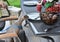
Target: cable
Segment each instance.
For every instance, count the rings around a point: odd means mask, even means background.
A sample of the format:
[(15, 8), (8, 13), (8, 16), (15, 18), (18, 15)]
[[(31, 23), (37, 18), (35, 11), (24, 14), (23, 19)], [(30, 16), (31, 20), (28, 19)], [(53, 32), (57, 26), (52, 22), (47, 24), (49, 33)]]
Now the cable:
[(53, 38), (48, 36), (42, 36), (40, 37), (53, 41), (51, 42), (55, 42)]

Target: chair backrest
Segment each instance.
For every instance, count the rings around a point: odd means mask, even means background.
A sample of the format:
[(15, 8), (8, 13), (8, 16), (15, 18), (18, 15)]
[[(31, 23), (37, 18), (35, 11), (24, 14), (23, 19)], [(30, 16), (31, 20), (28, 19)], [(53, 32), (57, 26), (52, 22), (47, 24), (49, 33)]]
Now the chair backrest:
[(36, 7), (37, 6), (32, 7), (28, 7), (24, 5), (24, 2), (27, 1), (34, 1), (32, 0), (21, 0), (21, 7), (22, 11), (28, 14), (29, 13), (37, 12)]
[[(7, 11), (8, 13), (8, 15), (3, 15), (5, 16), (2, 15), (0, 18), (0, 19), (3, 18), (11, 16), (10, 15), (10, 13), (7, 6), (6, 9), (6, 10), (3, 11), (2, 9), (0, 12), (3, 14), (4, 14), (4, 11)], [(0, 20), (0, 31), (2, 31), (4, 29), (5, 25), (5, 21)]]

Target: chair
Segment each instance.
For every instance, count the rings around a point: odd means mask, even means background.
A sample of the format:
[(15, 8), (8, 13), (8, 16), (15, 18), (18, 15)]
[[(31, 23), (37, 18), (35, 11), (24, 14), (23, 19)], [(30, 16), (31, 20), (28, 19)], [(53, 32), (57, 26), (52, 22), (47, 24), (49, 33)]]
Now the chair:
[[(30, 6), (24, 4), (24, 2), (29, 1), (29, 2), (34, 1), (37, 2), (39, 0), (21, 0), (21, 8), (22, 12), (24, 15), (28, 15), (30, 19), (31, 17), (33, 20), (33, 16), (38, 15), (39, 14), (36, 9), (36, 5)], [(27, 20), (26, 22), (25, 26), (27, 24)], [(32, 3), (33, 3), (34, 2), (32, 2)]]
[[(0, 21), (1, 23), (0, 23), (0, 28), (1, 30), (0, 30), (0, 33), (1, 35), (0, 35), (0, 39), (4, 39), (4, 38), (13, 38), (14, 37), (15, 38), (15, 37), (18, 37), (16, 33), (6, 33), (7, 29), (9, 29), (10, 26), (11, 26), (10, 21)], [(10, 16), (10, 13), (7, 7), (6, 7), (6, 9), (8, 13), (8, 16), (1, 16), (0, 19), (6, 18), (5, 17), (9, 17)], [(18, 38), (19, 40), (21, 39)], [(2, 42), (4, 42), (3, 40)], [(2, 28), (2, 29), (1, 28)], [(16, 40), (15, 41), (16, 41)]]
[(33, 1), (31, 0), (21, 0), (21, 6), (22, 12), (25, 12), (26, 14), (35, 13), (37, 12), (36, 7), (37, 6), (31, 7), (25, 6), (24, 3), (26, 1)]
[[(7, 39), (8, 38), (9, 39), (13, 38), (14, 42), (18, 41), (16, 39), (18, 39), (19, 40), (19, 42), (22, 42), (20, 40), (16, 33), (5, 33), (5, 34), (2, 34), (0, 35), (0, 39)], [(7, 42), (8, 40), (5, 40), (4, 42)], [(3, 41), (3, 40), (2, 40)]]

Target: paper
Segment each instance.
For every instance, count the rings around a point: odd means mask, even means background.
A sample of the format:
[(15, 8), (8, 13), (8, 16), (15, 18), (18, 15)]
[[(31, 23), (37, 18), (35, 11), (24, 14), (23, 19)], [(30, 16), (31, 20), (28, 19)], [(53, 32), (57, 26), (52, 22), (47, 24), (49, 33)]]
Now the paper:
[[(29, 19), (38, 20), (40, 20), (39, 14), (40, 13), (31, 13), (26, 15), (29, 16)], [(39, 18), (37, 18), (38, 16)], [(36, 18), (38, 19), (35, 19)]]

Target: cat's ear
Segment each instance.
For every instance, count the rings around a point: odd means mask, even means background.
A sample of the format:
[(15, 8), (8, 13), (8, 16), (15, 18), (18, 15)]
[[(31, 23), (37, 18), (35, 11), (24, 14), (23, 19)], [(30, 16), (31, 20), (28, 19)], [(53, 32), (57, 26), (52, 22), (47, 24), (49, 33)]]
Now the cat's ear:
[(24, 17), (25, 21), (26, 20), (29, 18), (26, 14)]

